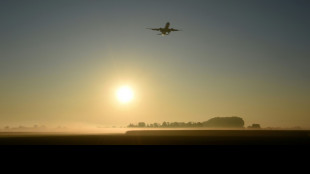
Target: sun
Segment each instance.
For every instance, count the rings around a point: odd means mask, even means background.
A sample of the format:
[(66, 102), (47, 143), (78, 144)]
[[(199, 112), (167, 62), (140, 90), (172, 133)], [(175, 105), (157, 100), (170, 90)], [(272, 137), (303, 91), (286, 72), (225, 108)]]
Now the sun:
[(116, 92), (116, 96), (118, 100), (122, 103), (128, 103), (132, 101), (134, 97), (134, 94), (132, 89), (128, 86), (123, 86), (119, 88)]

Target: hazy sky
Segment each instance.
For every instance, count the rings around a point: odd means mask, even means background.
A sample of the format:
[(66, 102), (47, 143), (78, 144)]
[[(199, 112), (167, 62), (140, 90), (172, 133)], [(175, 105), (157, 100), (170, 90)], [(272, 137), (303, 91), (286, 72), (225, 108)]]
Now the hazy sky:
[[(11, 125), (31, 125), (35, 124), (54, 125), (80, 124), (101, 125), (119, 125), (123, 126), (141, 121), (150, 122), (175, 121), (204, 121), (217, 116), (241, 116), (247, 126), (253, 123), (260, 123), (263, 127), (272, 126), (291, 127), (295, 126), (310, 127), (310, 1), (306, 0), (158, 0), (29, 0), (0, 0), (0, 126)], [(134, 101), (125, 105), (118, 102), (115, 96), (115, 90), (125, 84), (131, 86), (135, 94)], [(159, 32), (145, 29), (151, 27), (163, 27), (166, 22), (171, 22), (171, 27), (184, 30), (164, 37), (155, 35)]]

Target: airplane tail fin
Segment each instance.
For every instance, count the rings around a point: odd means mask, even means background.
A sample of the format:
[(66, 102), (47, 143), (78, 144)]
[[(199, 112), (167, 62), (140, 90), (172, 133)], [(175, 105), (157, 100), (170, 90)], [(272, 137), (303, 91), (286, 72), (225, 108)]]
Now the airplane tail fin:
[(170, 27), (170, 23), (168, 21), (165, 26), (166, 30), (167, 29)]

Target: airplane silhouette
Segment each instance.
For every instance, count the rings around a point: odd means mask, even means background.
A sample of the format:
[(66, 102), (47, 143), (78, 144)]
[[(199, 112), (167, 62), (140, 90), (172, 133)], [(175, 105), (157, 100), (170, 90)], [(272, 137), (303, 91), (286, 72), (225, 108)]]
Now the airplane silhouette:
[(170, 23), (168, 21), (165, 26), (165, 28), (146, 28), (148, 29), (156, 31), (160, 31), (162, 33), (157, 35), (164, 35), (162, 36), (166, 35), (168, 35), (171, 33), (169, 32), (176, 31), (182, 31), (177, 29), (172, 28), (168, 28), (170, 27)]

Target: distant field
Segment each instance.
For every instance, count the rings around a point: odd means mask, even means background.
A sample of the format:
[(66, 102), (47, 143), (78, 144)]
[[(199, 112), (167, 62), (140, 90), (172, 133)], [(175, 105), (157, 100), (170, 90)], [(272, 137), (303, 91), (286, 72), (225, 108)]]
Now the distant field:
[(124, 133), (59, 133), (32, 133), (30, 132), (26, 133), (16, 132), (12, 133), (8, 132), (4, 133), (5, 132), (0, 133), (0, 145), (310, 145), (310, 131), (306, 130), (129, 130)]

